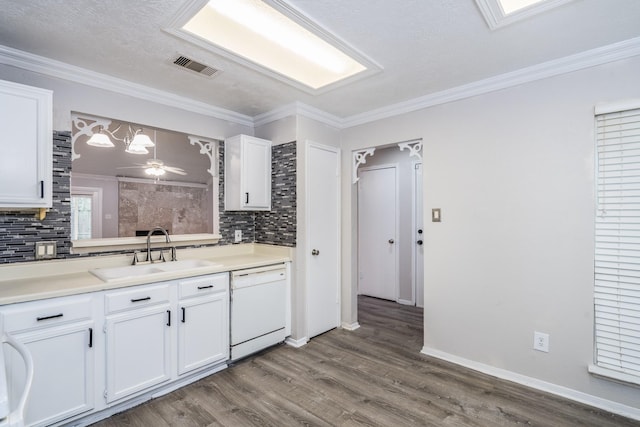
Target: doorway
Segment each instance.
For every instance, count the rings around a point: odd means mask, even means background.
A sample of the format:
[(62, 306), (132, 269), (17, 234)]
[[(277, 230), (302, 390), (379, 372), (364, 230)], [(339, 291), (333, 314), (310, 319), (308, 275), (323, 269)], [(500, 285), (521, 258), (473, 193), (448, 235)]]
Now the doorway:
[[(362, 156), (354, 154), (354, 162), (359, 162), (352, 180), (358, 184), (354, 186), (355, 208), (355, 236), (357, 268), (353, 275), (357, 285), (356, 293), (391, 300), (403, 305), (423, 306), (424, 296), (424, 265), (423, 256), (426, 233), (423, 227), (423, 185), (422, 140), (415, 140), (406, 142), (372, 149), (362, 150), (358, 153), (369, 153), (364, 162)], [(392, 253), (395, 257), (395, 266), (383, 263), (380, 257)], [(375, 272), (376, 279), (382, 278), (384, 284), (371, 286), (367, 277), (371, 278), (371, 271)], [(369, 192), (373, 197), (382, 199), (378, 206), (367, 201)], [(395, 292), (391, 292), (389, 284), (396, 282)], [(391, 176), (388, 172), (391, 167), (395, 167), (395, 176)], [(376, 181), (369, 179), (377, 174), (382, 177)], [(395, 231), (389, 230), (390, 225), (395, 221)], [(393, 193), (387, 187), (395, 188), (395, 196), (388, 196)], [(381, 171), (386, 169), (389, 176), (383, 176)], [(391, 279), (388, 275), (394, 271), (395, 275)], [(381, 234), (392, 236), (383, 239)], [(374, 242), (374, 236), (381, 236)], [(381, 222), (379, 217), (388, 219)], [(387, 194), (385, 202), (383, 194)], [(404, 151), (408, 147), (410, 152)], [(374, 225), (369, 224), (373, 220)]]

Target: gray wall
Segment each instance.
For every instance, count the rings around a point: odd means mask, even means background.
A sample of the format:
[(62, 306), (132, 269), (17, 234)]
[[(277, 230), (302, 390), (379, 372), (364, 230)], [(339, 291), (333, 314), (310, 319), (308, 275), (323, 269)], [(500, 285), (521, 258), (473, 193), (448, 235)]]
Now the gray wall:
[[(343, 132), (343, 170), (350, 170), (351, 152), (355, 149), (422, 137), (424, 141), (424, 212), (442, 208), (442, 223), (432, 223), (427, 213), (425, 224), (424, 343), (425, 351), (477, 367), (487, 367), (552, 385), (576, 398), (592, 395), (639, 409), (638, 389), (589, 375), (587, 368), (593, 360), (594, 154), (594, 108), (595, 104), (640, 97), (640, 56), (521, 85), (351, 128)], [(343, 177), (343, 230), (348, 250), (343, 252), (346, 280), (342, 291), (353, 296), (357, 282), (350, 267), (358, 254), (351, 242), (357, 228), (352, 203), (355, 193), (346, 173)], [(534, 330), (550, 334), (550, 352), (544, 353), (532, 350)], [(357, 319), (356, 313), (343, 305), (343, 317)]]

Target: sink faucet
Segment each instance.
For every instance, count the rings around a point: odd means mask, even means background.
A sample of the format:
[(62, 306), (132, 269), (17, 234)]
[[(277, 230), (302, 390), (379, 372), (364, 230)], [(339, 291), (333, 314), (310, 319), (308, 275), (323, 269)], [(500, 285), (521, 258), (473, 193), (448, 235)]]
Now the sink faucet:
[[(170, 243), (170, 238), (168, 233), (164, 228), (157, 226), (148, 232), (147, 237), (146, 243), (147, 249), (147, 261), (154, 262), (151, 258), (151, 252), (150, 243), (151, 237), (156, 231), (160, 231), (165, 235), (166, 239), (166, 243)], [(172, 260), (176, 259), (175, 258), (175, 248), (172, 248)]]

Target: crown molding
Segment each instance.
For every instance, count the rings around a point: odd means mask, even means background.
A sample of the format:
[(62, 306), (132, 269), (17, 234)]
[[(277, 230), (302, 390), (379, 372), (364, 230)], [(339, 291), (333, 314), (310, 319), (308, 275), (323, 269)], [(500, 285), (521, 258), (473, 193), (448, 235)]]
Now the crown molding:
[(442, 104), (476, 96), (511, 87), (608, 63), (640, 55), (640, 37), (638, 37), (576, 54), (514, 71), (453, 88), (416, 98), (359, 114), (347, 117), (342, 120), (342, 128), (348, 128)]
[(319, 122), (333, 127), (340, 130), (342, 127), (343, 119), (319, 109), (300, 102), (294, 102), (254, 117), (254, 125), (257, 127), (291, 116), (300, 116), (315, 120)]
[(499, 90), (612, 62), (640, 55), (640, 37), (638, 37), (580, 53), (467, 84), (343, 118), (331, 114), (319, 109), (300, 102), (294, 102), (265, 113), (252, 117), (134, 83), (0, 45), (0, 63), (59, 78), (84, 84), (170, 106), (251, 127), (260, 126), (290, 116), (303, 116), (338, 129), (345, 129), (439, 105), (493, 92)]
[(96, 72), (37, 55), (0, 45), (0, 64), (12, 66), (48, 76), (70, 81), (153, 102), (212, 117), (250, 127), (254, 126), (252, 117), (208, 104), (132, 82)]

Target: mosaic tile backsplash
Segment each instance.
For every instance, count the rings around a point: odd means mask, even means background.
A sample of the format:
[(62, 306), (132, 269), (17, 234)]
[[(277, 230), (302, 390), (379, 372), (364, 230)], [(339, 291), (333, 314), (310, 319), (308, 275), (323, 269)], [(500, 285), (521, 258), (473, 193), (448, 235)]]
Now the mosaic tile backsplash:
[[(42, 221), (36, 219), (33, 212), (0, 212), (0, 264), (28, 261), (34, 261), (35, 241), (50, 240), (56, 241), (57, 258), (65, 258), (77, 256), (70, 253), (70, 212), (71, 132), (55, 131), (53, 135), (53, 206)], [(272, 147), (272, 212), (224, 212), (223, 205), (224, 176), (223, 163), (223, 146), (220, 147), (219, 169), (220, 179), (220, 232), (222, 236), (219, 245), (232, 244), (235, 230), (239, 229), (243, 231), (243, 243), (264, 243), (295, 247), (296, 217), (296, 144), (293, 142)]]

